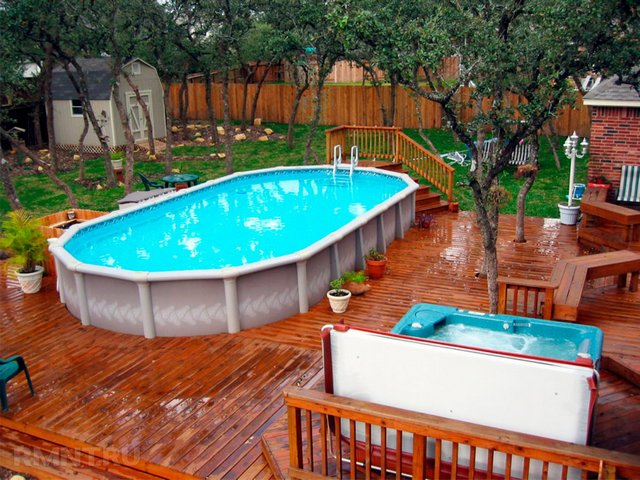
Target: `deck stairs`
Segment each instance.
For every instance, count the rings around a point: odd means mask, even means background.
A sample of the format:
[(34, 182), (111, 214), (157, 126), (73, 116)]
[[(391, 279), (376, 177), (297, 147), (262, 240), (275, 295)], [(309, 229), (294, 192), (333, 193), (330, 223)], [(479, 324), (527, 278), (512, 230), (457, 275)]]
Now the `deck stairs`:
[(423, 214), (433, 214), (438, 212), (447, 211), (449, 207), (449, 202), (443, 200), (440, 194), (432, 191), (430, 186), (420, 182), (420, 177), (411, 175), (405, 168), (402, 163), (397, 162), (377, 161), (368, 161), (364, 160), (359, 162), (359, 166), (364, 167), (371, 167), (394, 172), (403, 173), (409, 175), (415, 182), (419, 184), (419, 188), (416, 192), (416, 216)]

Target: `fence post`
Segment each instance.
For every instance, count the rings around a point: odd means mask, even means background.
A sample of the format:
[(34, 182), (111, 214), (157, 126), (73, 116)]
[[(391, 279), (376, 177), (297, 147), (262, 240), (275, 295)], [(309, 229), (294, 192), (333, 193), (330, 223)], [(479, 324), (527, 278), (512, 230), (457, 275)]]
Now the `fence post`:
[(301, 414), (299, 408), (288, 406), (288, 427), (289, 439), (290, 461), (290, 466), (294, 468), (301, 469), (303, 468), (302, 438), (301, 419)]

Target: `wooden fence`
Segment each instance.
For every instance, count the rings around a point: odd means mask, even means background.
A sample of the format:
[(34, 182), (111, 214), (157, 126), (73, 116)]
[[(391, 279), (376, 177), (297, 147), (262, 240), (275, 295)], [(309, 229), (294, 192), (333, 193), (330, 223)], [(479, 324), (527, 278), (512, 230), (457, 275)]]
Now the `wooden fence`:
[[(373, 86), (351, 85), (327, 85), (324, 89), (322, 101), (321, 125), (346, 125), (379, 126), (383, 124), (378, 97)], [(257, 107), (257, 116), (268, 122), (287, 123), (296, 91), (295, 86), (290, 84), (264, 84)], [(563, 136), (570, 135), (574, 130), (581, 136), (590, 136), (590, 118), (588, 107), (583, 105), (581, 95), (577, 96), (574, 108), (565, 107), (554, 121), (558, 133)], [(397, 92), (395, 126), (402, 128), (418, 128), (418, 120), (414, 98), (408, 90), (398, 87)], [(207, 114), (204, 84), (191, 82), (188, 86), (189, 96), (189, 106), (187, 115), (190, 120), (207, 120)], [(419, 102), (425, 128), (441, 128), (443, 124), (442, 111), (437, 103), (420, 98)], [(230, 84), (230, 109), (232, 119), (241, 119), (243, 84)], [(300, 124), (310, 123), (313, 112), (313, 93), (309, 90), (303, 96), (296, 120)], [(217, 117), (221, 118), (223, 110), (220, 84), (213, 84), (212, 89), (212, 96)], [(171, 106), (174, 117), (178, 117), (178, 95), (180, 86), (174, 83), (171, 87)], [(380, 90), (385, 105), (389, 105), (390, 97), (390, 87), (384, 85)], [(249, 94), (248, 109), (256, 89), (256, 84), (250, 84), (248, 90)], [(460, 91), (460, 99), (470, 98), (471, 89), (465, 88)], [(468, 118), (472, 113), (468, 107), (463, 115)]]
[[(300, 479), (323, 478), (390, 478), (400, 479), (410, 474), (414, 480), (429, 478), (471, 479), (476, 478), (565, 478), (570, 476), (570, 469), (578, 470), (572, 477), (585, 478), (589, 475), (604, 480), (639, 478), (640, 472), (640, 457), (636, 456), (478, 425), (298, 388), (289, 387), (283, 392), (288, 413), (289, 450), (290, 458), (289, 478)], [(412, 449), (407, 449), (408, 437), (412, 438)], [(342, 435), (335, 434), (341, 424)]]

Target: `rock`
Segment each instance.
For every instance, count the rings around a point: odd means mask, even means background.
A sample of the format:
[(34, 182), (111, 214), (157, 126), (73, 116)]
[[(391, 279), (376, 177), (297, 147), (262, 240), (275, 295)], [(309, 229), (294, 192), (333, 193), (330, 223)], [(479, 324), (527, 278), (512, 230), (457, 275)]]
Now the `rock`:
[(197, 143), (201, 144), (206, 142), (206, 140), (205, 139), (201, 137), (196, 137), (198, 138), (195, 138), (194, 142)]
[(219, 153), (217, 154), (219, 158), (223, 159), (226, 158), (226, 154), (221, 152), (222, 153)]
[(103, 186), (101, 184), (97, 184), (96, 186), (96, 190), (103, 190)]
[(182, 144), (175, 145), (175, 147), (183, 147), (184, 145), (184, 143), (180, 143)]
[(47, 149), (42, 149), (37, 152), (41, 155), (45, 155), (49, 153), (49, 150)]
[(37, 169), (38, 172), (41, 173), (45, 170), (44, 169), (42, 166), (38, 166)]
[(194, 124), (188, 124), (186, 128), (189, 130), (193, 130), (197, 129), (197, 126)]
[(235, 135), (234, 138), (237, 141), (241, 141), (246, 140), (247, 137), (246, 136), (244, 133), (239, 133)]
[(235, 127), (235, 132), (240, 132), (240, 127)]
[(259, 126), (263, 123), (262, 122), (261, 118), (255, 118), (253, 124), (255, 126)]
[(193, 135), (197, 138), (202, 137), (202, 133), (201, 132), (197, 132)]
[(118, 186), (120, 187), (124, 187), (126, 185), (122, 182), (118, 182)]
[(217, 126), (217, 131), (219, 135), (224, 135), (225, 133), (225, 131), (223, 127), (219, 126)]
[(213, 158), (218, 158), (218, 154), (216, 153), (212, 153), (208, 155), (210, 156), (208, 157)]
[(175, 168), (170, 171), (173, 173), (180, 173), (180, 169), (176, 168)]
[(172, 132), (175, 133), (179, 132), (181, 130), (176, 126), (172, 126), (171, 129)]
[(31, 158), (27, 157), (25, 158), (24, 158), (23, 162), (25, 165), (29, 165), (33, 163), (33, 160)]
[(265, 128), (264, 131), (265, 134), (267, 135), (271, 135), (275, 132), (270, 128)]
[(79, 161), (80, 159), (80, 155), (78, 154), (74, 154), (73, 156), (73, 160), (75, 161)]
[(263, 136), (258, 137), (258, 141), (262, 141), (262, 142), (270, 140), (268, 139), (270, 138), (266, 135), (261, 135)]
[(157, 156), (153, 154), (149, 154), (148, 157), (149, 160), (153, 161), (157, 160)]

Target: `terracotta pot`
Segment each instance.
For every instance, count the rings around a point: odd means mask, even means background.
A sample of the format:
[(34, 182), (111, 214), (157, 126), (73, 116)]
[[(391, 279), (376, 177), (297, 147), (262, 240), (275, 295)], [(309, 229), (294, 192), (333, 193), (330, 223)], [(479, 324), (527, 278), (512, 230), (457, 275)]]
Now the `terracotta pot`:
[(455, 213), (459, 211), (459, 202), (451, 202), (449, 205), (449, 211)]
[(367, 270), (367, 274), (370, 278), (375, 279), (379, 279), (383, 277), (386, 269), (387, 260), (370, 260), (366, 259)]
[(350, 282), (346, 282), (343, 284), (343, 288), (349, 291), (354, 295), (361, 295), (367, 292), (371, 289), (370, 285), (364, 283)]

